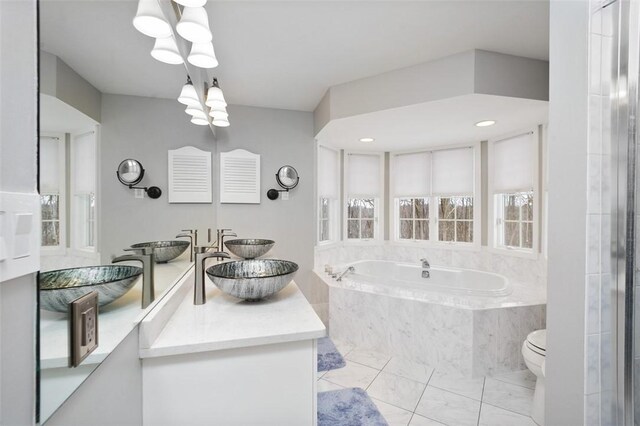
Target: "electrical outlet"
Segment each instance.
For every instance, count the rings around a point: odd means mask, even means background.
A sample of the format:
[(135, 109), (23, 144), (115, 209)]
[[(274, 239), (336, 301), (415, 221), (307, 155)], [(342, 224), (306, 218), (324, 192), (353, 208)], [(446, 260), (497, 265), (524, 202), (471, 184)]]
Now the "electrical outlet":
[(283, 192), (282, 193), (282, 200), (285, 201), (289, 200), (289, 192), (287, 191)]
[(145, 194), (143, 189), (139, 189), (138, 188), (134, 189), (134, 197), (137, 199), (143, 199)]
[(98, 347), (98, 291), (93, 291), (69, 303), (70, 315), (70, 366), (76, 367), (91, 353)]

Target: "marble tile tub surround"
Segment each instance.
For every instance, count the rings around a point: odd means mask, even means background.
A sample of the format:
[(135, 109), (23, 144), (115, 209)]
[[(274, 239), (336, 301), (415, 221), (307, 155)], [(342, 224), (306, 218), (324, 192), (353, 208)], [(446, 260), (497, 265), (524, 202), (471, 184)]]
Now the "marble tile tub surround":
[(361, 260), (385, 260), (419, 264), (421, 258), (427, 258), (432, 266), (442, 266), (472, 269), (501, 274), (511, 281), (546, 289), (547, 279), (547, 263), (543, 256), (539, 255), (537, 259), (532, 259), (494, 252), (485, 247), (478, 249), (456, 249), (425, 247), (386, 241), (375, 244), (359, 244), (339, 243), (323, 246), (315, 246), (314, 267), (316, 271), (323, 271), (326, 264), (334, 266)]
[(399, 357), (435, 367), (443, 371), (458, 373), (468, 377), (527, 369), (521, 354), (521, 346), (529, 332), (545, 327), (546, 305), (534, 305), (489, 309), (469, 309), (395, 297), (332, 286), (330, 290), (330, 309), (329, 322), (330, 336), (335, 339), (392, 356)]

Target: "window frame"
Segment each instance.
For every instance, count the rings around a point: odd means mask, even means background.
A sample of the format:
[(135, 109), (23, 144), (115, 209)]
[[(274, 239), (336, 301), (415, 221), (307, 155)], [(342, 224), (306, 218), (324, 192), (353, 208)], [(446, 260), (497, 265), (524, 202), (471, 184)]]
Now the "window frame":
[[(343, 190), (342, 199), (342, 239), (344, 243), (351, 244), (373, 244), (384, 240), (384, 229), (385, 219), (384, 211), (385, 199), (384, 195), (385, 177), (385, 156), (383, 152), (344, 150), (343, 159), (343, 175), (342, 186)], [(379, 163), (380, 182), (379, 195), (367, 194), (351, 194), (348, 186), (349, 166), (349, 154), (362, 155), (369, 155), (378, 157)], [(374, 237), (369, 239), (362, 239), (348, 238), (348, 199), (374, 199)]]
[[(537, 259), (540, 254), (541, 244), (540, 240), (541, 222), (541, 185), (540, 181), (541, 175), (541, 145), (539, 124), (535, 126), (522, 129), (489, 140), (487, 146), (487, 205), (488, 216), (487, 237), (488, 249), (493, 253), (507, 254), (525, 258)], [(533, 189), (533, 243), (531, 249), (525, 248), (518, 248), (506, 246), (498, 246), (497, 241), (497, 228), (496, 223), (497, 217), (495, 197), (497, 194), (494, 190), (494, 182), (493, 173), (489, 172), (494, 168), (494, 145), (499, 142), (522, 135), (531, 132), (534, 143), (534, 147), (531, 158), (534, 164)], [(523, 188), (517, 191), (500, 193), (503, 194), (509, 194), (523, 192), (528, 192)]]
[[(390, 240), (395, 244), (417, 245), (438, 248), (450, 248), (454, 246), (458, 249), (480, 250), (481, 246), (482, 209), (481, 176), (481, 147), (479, 142), (456, 143), (412, 150), (394, 151), (390, 153), (389, 166), (389, 197), (391, 201), (389, 208), (391, 231)], [(398, 197), (392, 192), (395, 186), (393, 180), (395, 163), (392, 158), (397, 155), (425, 153), (460, 148), (473, 148), (474, 188), (472, 196), (474, 205), (473, 232), (473, 242), (439, 241), (438, 218), (438, 199), (463, 196), (459, 194), (443, 196), (434, 195), (432, 191), (428, 194), (414, 194), (410, 196)], [(429, 202), (429, 240), (399, 239), (400, 222), (398, 204), (399, 198), (427, 198)]]
[[(56, 195), (59, 197), (58, 204), (59, 240), (58, 246), (44, 246), (40, 244), (41, 254), (45, 256), (52, 255), (65, 255), (67, 250), (67, 209), (66, 172), (67, 168), (66, 159), (66, 145), (65, 134), (60, 133), (42, 132), (39, 136), (39, 140), (42, 138), (57, 139), (58, 147), (58, 164), (61, 165), (58, 178), (60, 183), (59, 190), (57, 194), (49, 192), (44, 192), (39, 188), (39, 195)], [(39, 221), (42, 225), (42, 216)], [(38, 187), (41, 187), (40, 182), (38, 182)], [(42, 227), (41, 228), (41, 238), (42, 236)], [(42, 205), (40, 200), (40, 206)]]
[[(395, 241), (402, 243), (424, 243), (430, 241), (433, 232), (432, 225), (432, 218), (433, 212), (431, 202), (432, 204), (432, 197), (428, 196), (406, 196), (404, 197), (394, 197), (393, 202), (394, 206), (392, 206), (393, 212), (391, 216), (395, 220), (393, 221)], [(415, 213), (413, 200), (419, 199), (421, 198), (427, 200), (429, 212), (427, 219), (420, 219), (415, 218)], [(415, 239), (415, 228), (417, 220), (427, 222), (428, 228), (429, 239)], [(412, 200), (412, 206), (413, 218), (400, 218), (400, 200)], [(408, 239), (402, 238), (400, 237), (401, 231), (401, 221), (407, 221), (408, 220), (412, 222), (412, 234), (414, 238)]]

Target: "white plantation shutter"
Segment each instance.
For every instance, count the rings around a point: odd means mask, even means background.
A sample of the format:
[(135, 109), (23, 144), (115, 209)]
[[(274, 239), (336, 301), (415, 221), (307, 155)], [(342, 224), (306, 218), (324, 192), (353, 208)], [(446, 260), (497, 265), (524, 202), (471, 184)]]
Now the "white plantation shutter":
[(393, 196), (398, 197), (429, 196), (431, 192), (431, 153), (427, 152), (420, 153), (400, 154), (392, 156), (393, 184)]
[(361, 154), (349, 153), (347, 156), (347, 185), (349, 196), (353, 198), (360, 197), (378, 197), (381, 193), (381, 165), (380, 156), (376, 154)]
[(245, 150), (240, 149), (220, 154), (220, 203), (239, 203), (256, 204), (260, 203), (260, 155), (251, 153)]
[(319, 146), (318, 151), (318, 196), (323, 198), (336, 199), (339, 197), (339, 183), (340, 179), (339, 160), (339, 152), (326, 147)]
[(535, 150), (536, 146), (533, 133), (529, 133), (495, 142), (493, 145), (493, 166), (490, 172), (493, 173), (493, 189), (494, 193), (509, 193), (532, 190), (534, 185), (534, 168)]
[(212, 191), (211, 152), (201, 150), (191, 146), (187, 146), (176, 150), (168, 150), (169, 172), (169, 203), (212, 203)]
[(434, 151), (432, 154), (432, 189), (433, 195), (449, 196), (450, 195), (472, 195), (474, 192), (474, 148), (466, 147)]

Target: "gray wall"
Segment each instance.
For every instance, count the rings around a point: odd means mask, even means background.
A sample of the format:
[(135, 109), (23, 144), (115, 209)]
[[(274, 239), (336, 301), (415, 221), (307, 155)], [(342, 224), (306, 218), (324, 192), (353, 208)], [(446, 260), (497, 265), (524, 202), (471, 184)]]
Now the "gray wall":
[[(102, 120), (99, 162), (99, 200), (100, 204), (99, 233), (101, 258), (103, 262), (109, 262), (112, 255), (122, 254), (121, 249), (137, 242), (164, 239), (173, 239), (181, 229), (199, 228), (199, 243), (206, 243), (206, 229), (216, 227), (215, 202), (211, 204), (168, 204), (168, 150), (190, 145), (213, 153), (216, 147), (210, 128), (191, 124), (182, 104), (174, 100), (102, 94)], [(147, 197), (140, 199), (134, 198), (134, 192), (118, 181), (115, 172), (120, 162), (127, 158), (134, 158), (142, 163), (146, 171), (141, 186), (159, 186), (163, 191), (161, 198), (154, 200)], [(217, 176), (217, 162), (213, 161), (214, 168), (213, 177)]]
[[(36, 188), (37, 109), (36, 4), (34, 0), (0, 1), (0, 191), (34, 193)], [(35, 409), (35, 380), (36, 278), (35, 273), (0, 283), (0, 425), (25, 425), (34, 423)]]
[(552, 1), (550, 7), (550, 66), (549, 157), (548, 295), (547, 314), (546, 401), (546, 424), (551, 425), (583, 425), (584, 413), (584, 376), (586, 229), (587, 193), (586, 180), (587, 174), (588, 84), (587, 75), (589, 2)]
[[(269, 238), (277, 241), (271, 254), (278, 257), (294, 261), (299, 264), (300, 269), (295, 279), (307, 298), (311, 299), (311, 271), (313, 267), (313, 249), (315, 242), (315, 215), (314, 204), (315, 171), (313, 128), (313, 113), (240, 106), (229, 106), (231, 127), (218, 130), (217, 153), (226, 152), (234, 149), (241, 148), (261, 155), (261, 203), (256, 205), (246, 204), (219, 204), (217, 218), (218, 227), (231, 228), (241, 237), (256, 238)], [(289, 164), (296, 168), (300, 176), (300, 183), (290, 194), (289, 200), (285, 201), (280, 198), (273, 202), (266, 197), (266, 191), (271, 188), (279, 188), (275, 179), (275, 174), (280, 166)], [(218, 186), (217, 174), (213, 184)]]

